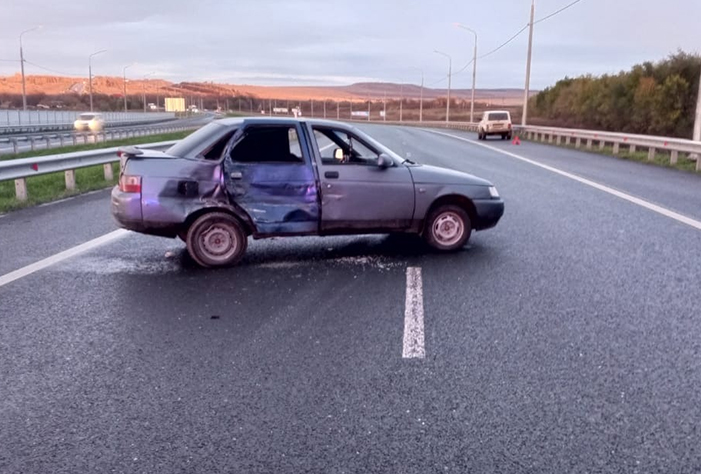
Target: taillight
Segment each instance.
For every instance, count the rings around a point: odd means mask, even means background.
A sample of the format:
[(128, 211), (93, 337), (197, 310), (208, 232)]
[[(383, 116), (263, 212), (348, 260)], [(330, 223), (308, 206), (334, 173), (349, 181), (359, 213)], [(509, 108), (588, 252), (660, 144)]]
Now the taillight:
[(510, 122), (508, 125), (508, 130), (511, 130), (512, 129), (512, 125)]
[(125, 175), (123, 174), (120, 178), (119, 183), (119, 187), (120, 191), (128, 193), (141, 193), (141, 177), (133, 175)]

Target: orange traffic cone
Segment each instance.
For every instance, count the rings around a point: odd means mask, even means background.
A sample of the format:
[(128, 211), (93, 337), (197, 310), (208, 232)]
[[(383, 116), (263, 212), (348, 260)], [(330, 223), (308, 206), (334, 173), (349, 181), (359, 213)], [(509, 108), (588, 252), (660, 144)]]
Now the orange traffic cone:
[(513, 145), (519, 145), (521, 144), (520, 140), (518, 136), (515, 136), (515, 137), (512, 142)]

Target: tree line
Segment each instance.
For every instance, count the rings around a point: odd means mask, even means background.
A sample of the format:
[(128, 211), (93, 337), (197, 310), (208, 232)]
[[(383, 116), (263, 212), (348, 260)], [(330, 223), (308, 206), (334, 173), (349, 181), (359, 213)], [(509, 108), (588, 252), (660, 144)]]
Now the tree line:
[(565, 78), (530, 99), (529, 106), (534, 123), (550, 124), (567, 127), (690, 138), (692, 134), (701, 69), (701, 55), (680, 51), (658, 62), (646, 62), (634, 66), (630, 71), (596, 77), (590, 75), (574, 78)]

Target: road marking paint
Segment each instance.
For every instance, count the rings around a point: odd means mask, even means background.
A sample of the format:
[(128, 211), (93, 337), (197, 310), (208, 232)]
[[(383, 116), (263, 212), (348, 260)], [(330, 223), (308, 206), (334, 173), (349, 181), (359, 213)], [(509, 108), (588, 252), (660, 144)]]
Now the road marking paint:
[(40, 204), (35, 207), (44, 207), (51, 206), (57, 204), (67, 202), (76, 199), (76, 198), (88, 196), (106, 191), (112, 189), (113, 186), (107, 187), (87, 192), (79, 194), (65, 198)]
[(123, 237), (129, 233), (123, 229), (119, 229), (74, 247), (58, 253), (49, 257), (4, 275), (0, 276), (0, 287), (65, 260)]
[(403, 345), (403, 358), (425, 358), (424, 337), (424, 319), (423, 296), (421, 267), (408, 267), (406, 271), (406, 290), (405, 311)]
[(426, 129), (423, 130), (437, 134), (446, 136), (467, 142), (511, 157), (563, 176), (594, 188), (620, 198), (667, 217), (690, 226), (701, 231), (701, 221), (692, 218), (634, 196), (617, 190), (571, 173), (556, 168), (495, 147), (462, 137), (442, 132)]

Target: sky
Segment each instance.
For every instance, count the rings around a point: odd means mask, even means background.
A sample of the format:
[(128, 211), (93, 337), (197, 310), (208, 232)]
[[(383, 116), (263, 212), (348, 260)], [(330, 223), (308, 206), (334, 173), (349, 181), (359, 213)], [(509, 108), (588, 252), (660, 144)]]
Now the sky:
[[(93, 74), (121, 76), (124, 66), (134, 63), (127, 74), (137, 79), (148, 74), (175, 82), (192, 81), (265, 85), (340, 85), (370, 81), (419, 83), (423, 69), (426, 86), (445, 87), (449, 59), (433, 52), (438, 49), (452, 57), (454, 73), (460, 71), (472, 59), (474, 35), (453, 25), (458, 21), (478, 32), (478, 56), (490, 52), (523, 28), (528, 22), (531, 0), (119, 0), (0, 0), (0, 76), (19, 72), (19, 34), (40, 24), (42, 28), (23, 35), (27, 74), (53, 74), (87, 76), (89, 54), (106, 48), (106, 52), (93, 58)], [(540, 90), (569, 75), (614, 73), (646, 60), (659, 60), (681, 48), (688, 52), (701, 52), (701, 0), (582, 0), (561, 13), (535, 25), (531, 87)], [(528, 38), (527, 30), (502, 49), (477, 61), (477, 86), (481, 88), (523, 88)], [(575, 0), (536, 0), (536, 21), (556, 11)], [(471, 66), (453, 76), (453, 88), (471, 87)]]

